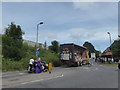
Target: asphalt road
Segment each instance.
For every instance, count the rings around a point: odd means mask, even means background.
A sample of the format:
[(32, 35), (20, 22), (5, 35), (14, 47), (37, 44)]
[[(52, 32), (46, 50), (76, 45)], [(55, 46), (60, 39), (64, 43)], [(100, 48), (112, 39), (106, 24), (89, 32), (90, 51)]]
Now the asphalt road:
[(53, 70), (51, 74), (47, 73), (49, 72), (38, 74), (29, 74), (25, 71), (19, 72), (13, 72), (3, 73), (2, 76), (2, 83), (3, 88), (118, 88), (118, 71), (117, 67), (107, 66), (100, 65), (96, 64), (95, 64), (91, 67), (86, 66), (78, 67), (65, 67), (65, 66), (53, 68)]

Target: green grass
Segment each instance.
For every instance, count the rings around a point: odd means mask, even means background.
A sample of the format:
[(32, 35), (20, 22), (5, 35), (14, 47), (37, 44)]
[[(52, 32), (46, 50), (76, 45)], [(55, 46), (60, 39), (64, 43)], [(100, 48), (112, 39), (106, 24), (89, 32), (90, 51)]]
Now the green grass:
[(27, 69), (28, 65), (27, 61), (21, 61), (23, 60), (19, 61), (15, 61), (8, 59), (4, 59), (3, 57), (2, 62), (2, 71), (4, 72), (11, 71), (15, 71), (20, 70), (18, 71), (23, 70)]
[[(20, 61), (16, 61), (9, 59), (2, 58), (2, 71), (5, 72), (12, 71), (16, 71), (27, 70), (27, 69), (29, 65), (29, 61), (31, 57), (33, 54), (31, 54), (21, 60)], [(52, 51), (45, 50), (41, 50), (41, 53), (39, 57), (41, 57), (41, 60), (46, 61), (48, 64), (49, 62), (53, 63), (53, 66), (60, 66), (61, 64), (59, 61), (59, 55), (55, 53), (50, 52)]]

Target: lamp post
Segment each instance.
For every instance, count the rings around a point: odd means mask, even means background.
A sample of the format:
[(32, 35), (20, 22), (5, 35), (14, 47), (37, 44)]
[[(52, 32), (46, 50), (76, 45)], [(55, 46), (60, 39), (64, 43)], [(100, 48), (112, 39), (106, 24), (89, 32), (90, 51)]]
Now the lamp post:
[(39, 25), (43, 24), (43, 22), (41, 22), (37, 24), (37, 30), (36, 41), (36, 48), (37, 50), (38, 38), (38, 31)]
[(109, 34), (110, 41), (110, 45), (111, 57), (112, 58), (111, 60), (112, 64), (114, 62), (112, 52), (111, 40), (111, 36), (110, 32), (106, 32)]
[(109, 34), (110, 42), (110, 52), (111, 50), (111, 36), (110, 32), (107, 32), (108, 36)]
[(43, 22), (41, 22), (37, 24), (37, 30), (36, 43), (36, 57), (41, 53), (37, 50), (40, 50), (37, 48), (38, 40), (38, 31), (39, 25), (43, 24)]

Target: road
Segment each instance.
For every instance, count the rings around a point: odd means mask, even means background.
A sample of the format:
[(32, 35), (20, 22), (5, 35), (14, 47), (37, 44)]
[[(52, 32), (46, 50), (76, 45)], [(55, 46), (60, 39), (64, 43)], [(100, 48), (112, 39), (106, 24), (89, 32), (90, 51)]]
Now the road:
[(29, 74), (25, 71), (17, 72), (13, 72), (3, 73), (2, 76), (3, 88), (118, 88), (118, 72), (117, 67), (107, 66), (100, 65), (96, 64), (95, 64), (91, 67), (86, 66), (78, 67), (67, 67), (65, 66), (53, 68), (53, 70), (51, 74), (47, 73), (49, 72), (38, 74)]

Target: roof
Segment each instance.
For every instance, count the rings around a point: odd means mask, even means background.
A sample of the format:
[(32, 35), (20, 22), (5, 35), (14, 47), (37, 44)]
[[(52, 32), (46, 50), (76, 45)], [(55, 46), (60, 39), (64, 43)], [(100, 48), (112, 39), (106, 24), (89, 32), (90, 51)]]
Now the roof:
[(60, 46), (67, 45), (73, 45), (79, 47), (83, 47), (81, 48), (88, 49), (86, 47), (82, 46), (72, 43), (69, 43), (65, 44), (60, 44)]

